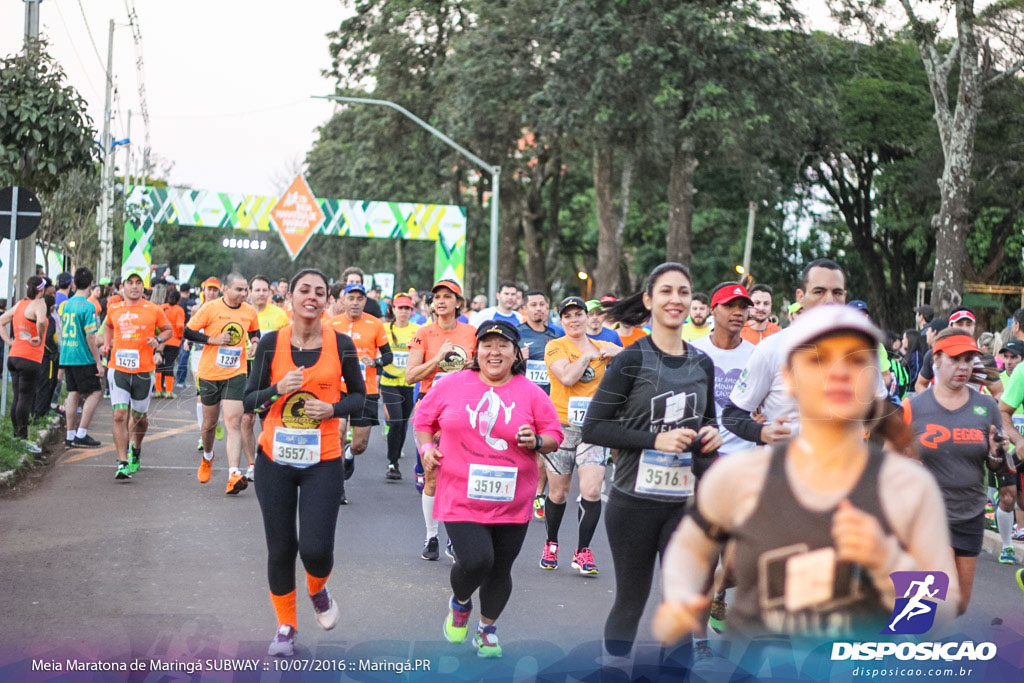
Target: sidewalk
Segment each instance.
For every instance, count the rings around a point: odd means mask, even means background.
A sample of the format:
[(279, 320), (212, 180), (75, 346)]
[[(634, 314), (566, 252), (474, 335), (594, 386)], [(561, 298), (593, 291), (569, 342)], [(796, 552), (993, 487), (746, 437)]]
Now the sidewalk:
[[(983, 550), (998, 556), (1002, 550), (1002, 544), (998, 532), (986, 529), (983, 542)], [(1013, 541), (1018, 564), (1024, 564), (1024, 542), (1020, 541)]]

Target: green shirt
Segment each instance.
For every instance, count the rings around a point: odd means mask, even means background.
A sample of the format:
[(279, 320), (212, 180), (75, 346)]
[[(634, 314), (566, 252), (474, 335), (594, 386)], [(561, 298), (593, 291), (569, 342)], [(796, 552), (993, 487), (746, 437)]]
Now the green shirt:
[(1012, 376), (1003, 371), (1000, 376), (1004, 391), (1000, 398), (1000, 401), (1011, 407), (1015, 408), (1014, 415), (1024, 415), (1024, 372), (1015, 372)]
[(94, 305), (83, 296), (76, 295), (63, 303), (60, 311), (61, 325), (60, 366), (78, 366), (95, 364), (95, 360), (89, 348), (86, 335), (97, 333), (97, 323)]

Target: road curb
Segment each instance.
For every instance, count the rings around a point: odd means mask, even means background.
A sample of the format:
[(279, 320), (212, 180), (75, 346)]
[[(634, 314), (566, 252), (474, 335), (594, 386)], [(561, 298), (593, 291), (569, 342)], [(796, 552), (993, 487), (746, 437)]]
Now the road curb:
[[(998, 532), (986, 529), (983, 541), (983, 550), (998, 556), (1001, 553), (1003, 546)], [(1013, 541), (1018, 564), (1019, 563), (1024, 563), (1024, 542), (1020, 541)]]
[[(8, 486), (20, 476), (38, 462), (38, 459), (31, 458), (29, 452), (21, 453), (18, 465), (12, 469), (0, 472), (0, 486)], [(48, 426), (40, 431), (37, 436), (37, 445), (44, 450), (39, 458), (45, 458), (47, 447), (56, 441), (55, 436), (59, 436), (63, 417), (56, 415), (51, 418)]]

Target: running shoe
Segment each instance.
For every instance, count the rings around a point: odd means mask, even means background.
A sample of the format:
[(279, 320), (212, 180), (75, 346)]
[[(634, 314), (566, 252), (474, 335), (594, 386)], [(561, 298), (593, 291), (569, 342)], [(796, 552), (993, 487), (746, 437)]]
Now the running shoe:
[(120, 480), (131, 479), (131, 473), (129, 463), (125, 461), (119, 461), (117, 471), (116, 469), (115, 479)]
[(269, 646), (268, 651), (268, 656), (290, 657), (294, 655), (294, 645), (297, 632), (295, 628), (287, 624), (280, 627), (274, 639)]
[(87, 434), (85, 437), (77, 437), (72, 441), (74, 448), (97, 448), (103, 444)]
[(343, 462), (344, 468), (344, 478), (346, 481), (350, 479), (354, 473), (354, 457), (351, 452), (351, 444), (346, 444), (344, 448), (344, 458)]
[(984, 512), (987, 514), (994, 513), (995, 506), (991, 500), (986, 502)]
[(348, 504), (346, 493), (342, 492), (339, 499), (339, 506), (344, 506)]
[(216, 440), (223, 440), (225, 436), (224, 426), (219, 422), (216, 424), (215, 435)]
[(66, 439), (65, 441), (65, 445), (67, 449), (75, 448), (73, 439)]
[(131, 474), (137, 473), (140, 468), (140, 453), (136, 451), (134, 444), (129, 444), (128, 451), (128, 456), (129, 470)]
[(197, 451), (202, 452), (203, 452), (203, 445), (202, 440), (200, 437), (197, 443)]
[(24, 438), (22, 441), (24, 447), (29, 453), (34, 454), (38, 454), (42, 453), (42, 449), (34, 443)]
[(453, 546), (450, 538), (448, 538), (446, 543), (445, 554), (451, 559), (454, 564), (457, 560)]
[(477, 650), (478, 657), (487, 658), (500, 658), (503, 654), (496, 635), (496, 626), (492, 625), (485, 625), (482, 631), (478, 630), (473, 639), (473, 645)]
[(339, 619), (339, 610), (336, 603), (330, 595), (326, 585), (322, 590), (310, 596), (314, 607), (316, 621), (321, 628), (325, 630), (330, 630), (335, 627)]
[(710, 607), (709, 625), (717, 633), (722, 633), (726, 627), (727, 605), (724, 593), (719, 593), (712, 599)]
[(705, 662), (715, 657), (709, 643), (707, 640), (694, 640), (694, 649), (693, 654), (695, 663)]
[(164, 397), (164, 398), (169, 399), (176, 399), (178, 398), (178, 394), (171, 392), (165, 392)]
[(248, 483), (244, 476), (239, 472), (230, 475), (226, 486), (226, 494), (231, 495), (236, 495), (246, 488), (247, 488)]
[(464, 605), (458, 603), (453, 595), (450, 599), (449, 604), (449, 613), (443, 625), (443, 634), (447, 641), (454, 643), (463, 643), (467, 635), (469, 617), (472, 611), (472, 600)]
[(998, 561), (1003, 564), (1016, 564), (1016, 559), (1015, 552), (1012, 545), (1003, 548)]
[(1024, 541), (1024, 527), (1022, 527), (1015, 525), (1012, 535), (1012, 540), (1017, 541)]
[(397, 467), (392, 464), (389, 464), (385, 475), (386, 479), (394, 481), (401, 480), (402, 476), (400, 472)]
[(548, 570), (553, 570), (557, 568), (558, 543), (548, 541), (545, 544), (539, 566), (543, 569)]
[(546, 500), (545, 495), (541, 494), (536, 496), (533, 505), (533, 518), (539, 520), (544, 520), (545, 516), (545, 504)]
[(201, 459), (197, 474), (197, 478), (200, 483), (208, 483), (212, 474), (212, 465), (213, 459), (208, 460), (204, 457), (201, 457)]
[(439, 558), (439, 543), (438, 538), (435, 536), (425, 540), (423, 551), (421, 555), (422, 559), (430, 561), (437, 561)]
[(1024, 569), (1018, 569), (1015, 574), (1018, 587), (1024, 592)]
[(585, 547), (574, 553), (574, 556), (571, 565), (572, 569), (577, 569), (582, 575), (589, 576), (596, 576), (599, 572), (592, 553), (590, 549)]
[(164, 398), (165, 396), (164, 392), (160, 391), (158, 391), (153, 393), (153, 398), (160, 399)]
[(245, 479), (249, 482), (254, 482), (254, 465), (248, 465), (245, 475)]

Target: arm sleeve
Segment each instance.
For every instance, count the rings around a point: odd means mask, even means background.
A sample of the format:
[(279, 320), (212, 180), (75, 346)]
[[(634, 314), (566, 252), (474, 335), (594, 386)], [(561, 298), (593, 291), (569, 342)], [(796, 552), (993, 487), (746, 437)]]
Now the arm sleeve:
[(206, 344), (209, 336), (194, 329), (190, 326), (186, 326), (184, 330), (184, 339), (201, 344)]
[(642, 352), (634, 346), (630, 346), (612, 359), (589, 406), (582, 430), (583, 442), (611, 448), (643, 449), (653, 448), (656, 437), (655, 433), (644, 430), (625, 428), (619, 417), (619, 413), (632, 389), (635, 375), (632, 368), (642, 365)]
[(376, 367), (381, 368), (391, 364), (393, 361), (393, 353), (387, 341), (384, 341), (384, 343), (378, 347), (380, 354), (379, 363)]
[[(277, 333), (273, 331), (259, 341), (253, 361), (253, 367), (248, 379), (243, 397), (243, 406), (246, 411), (263, 412), (269, 407), (275, 389), (271, 382), (271, 364), (276, 343)], [(187, 329), (186, 334), (191, 331)]]
[(762, 425), (751, 417), (750, 412), (736, 405), (730, 400), (723, 410), (722, 423), (724, 427), (734, 434), (749, 442), (761, 444), (761, 433)]
[(366, 390), (356, 349), (353, 342), (348, 336), (335, 332), (337, 340), (339, 356), (342, 361), (342, 373), (348, 392), (339, 402), (334, 404), (334, 417), (345, 417), (361, 409), (365, 399)]
[(188, 320), (186, 331), (186, 339), (193, 341), (204, 341), (202, 340), (196, 340), (187, 336), (189, 329), (196, 331), (204, 328), (207, 322), (207, 314), (203, 307), (200, 307), (199, 309), (193, 312), (191, 319)]

